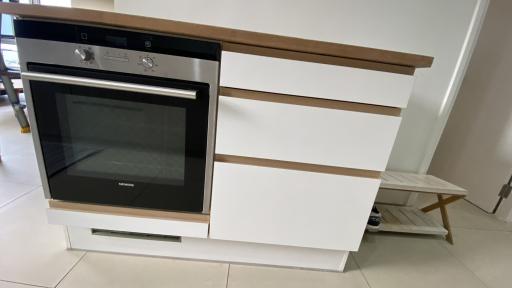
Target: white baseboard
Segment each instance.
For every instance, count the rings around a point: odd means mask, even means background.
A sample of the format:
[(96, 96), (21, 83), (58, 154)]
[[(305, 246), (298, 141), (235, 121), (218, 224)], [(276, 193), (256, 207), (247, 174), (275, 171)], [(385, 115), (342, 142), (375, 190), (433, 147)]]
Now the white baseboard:
[(335, 271), (343, 271), (349, 254), (349, 251), (341, 251), (261, 244), (196, 238), (182, 237), (181, 242), (163, 241), (148, 239), (137, 239), (126, 237), (106, 236), (93, 234), (90, 228), (68, 226), (67, 229), (71, 248), (74, 249), (155, 256), (214, 261), (291, 267)]

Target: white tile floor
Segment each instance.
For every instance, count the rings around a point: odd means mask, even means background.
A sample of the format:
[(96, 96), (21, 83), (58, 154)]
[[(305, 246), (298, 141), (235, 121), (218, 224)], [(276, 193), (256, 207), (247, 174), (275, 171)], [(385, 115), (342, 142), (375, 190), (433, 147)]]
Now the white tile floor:
[[(0, 164), (0, 288), (57, 287), (214, 287), (328, 287), (370, 287), (374, 288), (425, 287), (512, 287), (512, 232), (512, 225), (497, 220), (463, 200), (449, 207), (456, 245), (452, 246), (438, 238), (389, 234), (369, 234), (365, 236), (359, 252), (350, 255), (346, 273), (337, 273), (255, 266), (235, 265), (100, 253), (73, 251), (66, 250), (62, 226), (47, 225), (44, 212), (46, 204), (41, 191), (30, 134), (20, 134), (17, 124), (4, 96), (0, 96), (0, 149), (3, 160)], [(420, 202), (434, 200), (423, 197)], [(439, 222), (439, 215), (434, 215)]]

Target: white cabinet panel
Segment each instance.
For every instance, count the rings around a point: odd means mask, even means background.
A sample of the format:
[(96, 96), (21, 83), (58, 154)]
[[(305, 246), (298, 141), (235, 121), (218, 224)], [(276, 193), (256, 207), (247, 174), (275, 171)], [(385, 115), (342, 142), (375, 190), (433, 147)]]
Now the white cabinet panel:
[(406, 107), (413, 85), (413, 76), (386, 72), (307, 62), (244, 54), (223, 51), (222, 55), (220, 81), (221, 86), (310, 97), (330, 99), (397, 107)]
[(400, 122), (400, 117), (373, 114), (314, 107), (269, 102), (228, 97), (220, 97), (219, 104), (216, 146), (216, 153), (306, 163), (381, 171), (385, 170), (386, 165)]
[(228, 240), (327, 249), (357, 251), (374, 199), (381, 179), (362, 178), (337, 175), (244, 165), (216, 162), (214, 172), (212, 202), (210, 224), (210, 238)]

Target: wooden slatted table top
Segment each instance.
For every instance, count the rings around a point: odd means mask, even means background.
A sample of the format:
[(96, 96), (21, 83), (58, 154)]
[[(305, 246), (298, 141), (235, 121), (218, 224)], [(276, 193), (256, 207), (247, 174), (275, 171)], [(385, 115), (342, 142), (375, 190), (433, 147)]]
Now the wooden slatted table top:
[(381, 176), (382, 180), (380, 188), (401, 190), (424, 193), (433, 193), (450, 195), (465, 196), (467, 195), (467, 190), (436, 177), (432, 175), (425, 175), (408, 173), (389, 171), (384, 171)]
[[(294, 55), (285, 57), (307, 58), (311, 55), (322, 57), (341, 58), (347, 61), (366, 61), (412, 68), (430, 67), (433, 61), (433, 57), (371, 48), (328, 42), (319, 41), (255, 32), (176, 21), (94, 10), (11, 3), (0, 3), (0, 12), (27, 18), (48, 19), (70, 22), (77, 22), (139, 30), (150, 31), (217, 41), (221, 42), (224, 47), (233, 47), (233, 49), (251, 50), (258, 49), (275, 49), (289, 53), (302, 53), (307, 55)], [(335, 59), (323, 58), (316, 62), (327, 61), (336, 62)], [(269, 51), (261, 51), (255, 52), (261, 54)]]

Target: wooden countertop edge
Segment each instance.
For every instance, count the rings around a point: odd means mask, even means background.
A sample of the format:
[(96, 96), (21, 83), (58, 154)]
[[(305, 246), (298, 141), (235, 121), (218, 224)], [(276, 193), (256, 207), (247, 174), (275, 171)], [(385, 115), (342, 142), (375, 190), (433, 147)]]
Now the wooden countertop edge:
[(157, 219), (179, 221), (202, 223), (209, 224), (209, 215), (205, 214), (164, 211), (139, 208), (132, 208), (104, 205), (70, 202), (50, 199), (48, 202), (50, 208), (64, 210), (82, 212), (92, 213), (107, 214), (119, 216), (151, 218)]
[(235, 29), (154, 18), (94, 10), (11, 3), (0, 3), (0, 12), (17, 16), (31, 18), (49, 19), (61, 21), (73, 21), (98, 25), (102, 25), (139, 30), (143, 30), (184, 36), (238, 44), (299, 52), (376, 62), (417, 68), (430, 67), (433, 61), (433, 57), (365, 47), (312, 40)]

